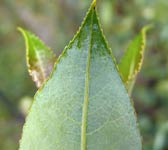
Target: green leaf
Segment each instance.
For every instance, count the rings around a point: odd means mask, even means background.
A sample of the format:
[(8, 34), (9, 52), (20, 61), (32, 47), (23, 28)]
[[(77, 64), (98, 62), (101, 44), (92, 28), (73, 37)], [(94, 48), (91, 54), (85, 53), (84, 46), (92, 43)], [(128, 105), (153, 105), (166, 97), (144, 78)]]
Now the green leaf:
[(51, 72), (52, 69), (56, 60), (56, 56), (55, 55), (40, 39), (33, 34), (21, 28), (18, 28), (18, 29), (23, 35), (25, 40), (27, 57), (27, 64), (29, 72), (29, 73), (32, 77), (33, 81), (35, 82), (37, 87), (40, 87), (48, 77)]
[(119, 65), (118, 63), (119, 71), (123, 80), (126, 85), (127, 89), (128, 89), (129, 93), (131, 93), (134, 83), (136, 79), (137, 74), (140, 70), (142, 65), (144, 55), (144, 51), (146, 42), (146, 31), (151, 27), (149, 26), (145, 26), (140, 32), (131, 42), (128, 46), (128, 47), (125, 53), (121, 59)]
[(117, 70), (113, 59), (112, 52), (108, 47), (100, 27), (95, 8), (96, 2), (94, 0), (78, 32), (77, 33), (58, 59), (56, 63), (50, 78), (38, 92), (35, 96), (35, 99), (25, 123), (22, 136), (20, 143), (20, 150), (99, 150), (141, 150), (141, 138), (137, 126), (135, 113), (127, 92)]

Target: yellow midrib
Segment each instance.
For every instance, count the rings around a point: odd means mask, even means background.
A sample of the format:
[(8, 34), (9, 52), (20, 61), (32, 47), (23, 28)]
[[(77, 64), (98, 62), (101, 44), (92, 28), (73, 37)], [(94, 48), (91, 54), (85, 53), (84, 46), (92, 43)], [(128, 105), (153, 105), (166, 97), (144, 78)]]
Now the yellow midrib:
[(86, 136), (87, 120), (88, 107), (89, 99), (89, 80), (90, 74), (89, 76), (90, 72), (90, 56), (92, 44), (92, 34), (93, 18), (93, 13), (94, 9), (90, 10), (92, 11), (91, 18), (90, 31), (91, 29), (90, 34), (90, 38), (88, 50), (87, 64), (86, 67), (85, 82), (85, 87), (84, 100), (82, 114), (82, 118), (81, 133), (81, 150), (86, 150)]

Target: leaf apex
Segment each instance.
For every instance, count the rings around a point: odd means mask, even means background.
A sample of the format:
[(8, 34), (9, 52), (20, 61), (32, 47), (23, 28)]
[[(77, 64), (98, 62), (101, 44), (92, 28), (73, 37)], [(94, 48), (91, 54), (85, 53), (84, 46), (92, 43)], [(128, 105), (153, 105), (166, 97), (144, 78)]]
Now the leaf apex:
[(93, 0), (91, 6), (91, 8), (95, 8), (96, 6), (96, 2), (98, 1), (94, 0)]
[(142, 29), (142, 31), (146, 32), (151, 29), (155, 27), (154, 26), (153, 24), (147, 24), (149, 25), (145, 25)]
[(20, 27), (17, 27), (18, 32), (19, 31), (20, 31), (24, 30)]
[(21, 27), (17, 27), (17, 29), (24, 37), (25, 35), (25, 30)]
[(18, 31), (23, 34), (21, 35), (24, 35), (24, 29), (21, 27), (17, 27), (17, 31)]

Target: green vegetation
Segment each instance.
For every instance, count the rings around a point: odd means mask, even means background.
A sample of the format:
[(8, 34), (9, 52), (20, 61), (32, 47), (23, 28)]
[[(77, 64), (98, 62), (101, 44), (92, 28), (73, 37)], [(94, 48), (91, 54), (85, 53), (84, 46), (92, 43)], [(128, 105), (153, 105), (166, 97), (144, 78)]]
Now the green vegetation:
[[(35, 96), (34, 102), (31, 108), (24, 127), (20, 148), (21, 150), (38, 149), (57, 149), (84, 150), (89, 149), (93, 150), (112, 149), (122, 149), (126, 148), (130, 150), (138, 150), (142, 149), (141, 138), (137, 127), (135, 114), (126, 90), (118, 72), (112, 52), (108, 47), (100, 27), (96, 12), (96, 1), (93, 2), (79, 30), (72, 40), (59, 57), (57, 61), (50, 77), (46, 83), (44, 83)], [(29, 61), (31, 65), (38, 64), (32, 59), (38, 52), (38, 48), (34, 49), (34, 47), (38, 47), (39, 44), (36, 39), (32, 38), (27, 34), (26, 39), (29, 38), (30, 44), (35, 42), (35, 46), (29, 48), (28, 55), (30, 50), (34, 55), (31, 56)], [(43, 45), (45, 56), (49, 53)], [(40, 57), (39, 63), (47, 58), (44, 57)], [(136, 43), (142, 43), (141, 37)], [(28, 32), (22, 30), (23, 34)]]
[(35, 82), (37, 87), (40, 87), (41, 85), (46, 79), (49, 75), (53, 67), (55, 60), (56, 62), (56, 57), (54, 53), (46, 46), (44, 45), (42, 41), (41, 41), (35, 36), (27, 31), (22, 30), (24, 29), (18, 28), (18, 30), (22, 32), (24, 37), (25, 37), (26, 50), (27, 54), (27, 64), (29, 72), (32, 77), (33, 81)]
[[(2, 21), (0, 25), (0, 40), (1, 44), (0, 51), (0, 85), (0, 126), (3, 130), (0, 131), (0, 149), (5, 149), (13, 150), (18, 148), (18, 140), (20, 139), (24, 116), (27, 112), (28, 107), (32, 101), (33, 93), (35, 92), (35, 88), (27, 74), (24, 53), (23, 41), (16, 30), (17, 26), (26, 26), (28, 29), (33, 31), (49, 45), (53, 48), (58, 57), (64, 46), (70, 39), (81, 21), (82, 15), (86, 10), (90, 0), (83, 1), (71, 0), (72, 1), (55, 0), (47, 2), (42, 0), (34, 1), (15, 2), (8, 0), (3, 0), (0, 6), (0, 17)], [(100, 18), (104, 32), (112, 48), (116, 61), (121, 72), (120, 62), (125, 57), (131, 44), (127, 46), (128, 41), (139, 31), (142, 26), (150, 23), (154, 24), (154, 28), (149, 31), (146, 52), (144, 56), (144, 61), (141, 73), (138, 76), (133, 89), (133, 98), (138, 116), (138, 120), (143, 141), (143, 149), (148, 150), (152, 149), (165, 150), (167, 149), (167, 130), (168, 98), (167, 94), (168, 90), (167, 86), (168, 66), (168, 59), (167, 55), (168, 47), (167, 41), (168, 37), (167, 18), (168, 1), (164, 0), (141, 1), (143, 0), (115, 1), (106, 0), (104, 1), (98, 2), (98, 10), (100, 14)], [(123, 53), (121, 50), (126, 48), (128, 46), (125, 56), (121, 57)], [(127, 89), (131, 91), (134, 80)]]

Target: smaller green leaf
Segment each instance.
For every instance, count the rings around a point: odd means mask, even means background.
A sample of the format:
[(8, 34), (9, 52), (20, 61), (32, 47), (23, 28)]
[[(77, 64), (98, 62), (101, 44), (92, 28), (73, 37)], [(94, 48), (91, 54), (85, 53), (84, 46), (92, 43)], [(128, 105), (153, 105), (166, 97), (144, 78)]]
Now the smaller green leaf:
[(56, 56), (55, 55), (40, 39), (30, 32), (25, 30), (21, 28), (18, 28), (19, 31), (23, 34), (25, 41), (26, 48), (26, 52), (27, 64), (29, 73), (32, 77), (33, 81), (35, 82), (37, 87), (39, 87), (42, 85), (49, 75), (50, 74), (56, 60)]
[(131, 92), (133, 87), (137, 74), (140, 70), (142, 65), (143, 60), (144, 52), (146, 41), (146, 31), (152, 26), (145, 26), (131, 42), (128, 46), (128, 47), (125, 53), (122, 57), (119, 64), (118, 63), (119, 71), (124, 82), (130, 94)]

